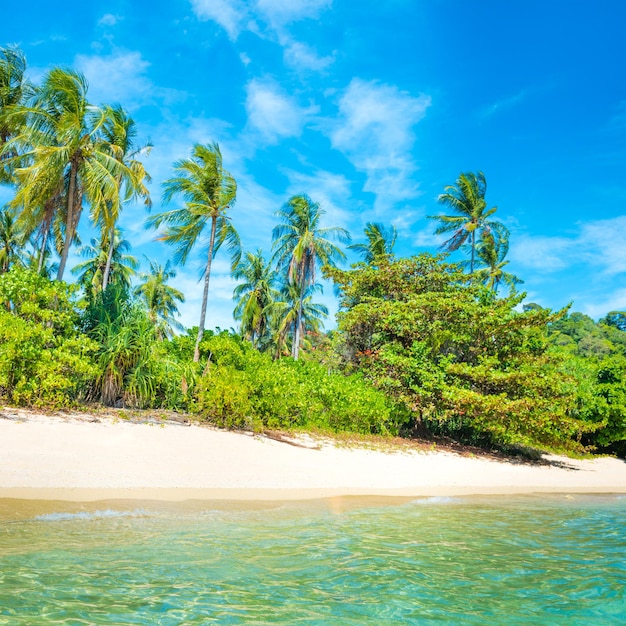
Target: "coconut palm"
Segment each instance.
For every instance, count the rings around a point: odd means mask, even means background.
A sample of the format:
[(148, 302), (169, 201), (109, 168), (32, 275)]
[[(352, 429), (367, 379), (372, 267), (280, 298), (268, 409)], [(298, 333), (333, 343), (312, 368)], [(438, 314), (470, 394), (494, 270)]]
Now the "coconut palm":
[(109, 246), (109, 254), (102, 278), (102, 289), (106, 289), (109, 280), (116, 228), (123, 202), (142, 198), (146, 207), (151, 208), (151, 199), (146, 184), (151, 180), (142, 162), (137, 157), (149, 154), (152, 148), (151, 142), (139, 147), (136, 139), (137, 131), (135, 122), (120, 105), (105, 108), (105, 119), (101, 131), (104, 141), (110, 145), (114, 154), (126, 167), (117, 177), (117, 182), (122, 202), (112, 202), (107, 199), (103, 205), (94, 206), (92, 213), (92, 219), (108, 232)]
[(110, 267), (111, 282), (115, 282), (128, 289), (139, 265), (137, 259), (129, 253), (131, 249), (130, 241), (124, 239), (120, 230), (116, 228), (113, 243), (113, 250), (109, 252), (110, 242), (107, 233), (101, 232), (99, 239), (92, 238), (89, 244), (82, 247), (78, 252), (86, 260), (73, 267), (71, 272), (78, 277), (78, 281), (90, 298), (102, 291), (103, 277), (110, 256), (111, 260)]
[(345, 229), (339, 227), (321, 228), (320, 221), (325, 212), (318, 203), (314, 202), (305, 194), (292, 196), (276, 214), (283, 222), (273, 229), (273, 244), (278, 268), (287, 272), (287, 281), (296, 284), (300, 293), (294, 341), (292, 347), (292, 356), (297, 360), (300, 343), (300, 334), (302, 326), (302, 309), (306, 291), (308, 286), (315, 284), (317, 266), (327, 265), (334, 266), (336, 260), (345, 258), (344, 252), (330, 240), (332, 239), (347, 244), (351, 238)]
[(270, 310), (278, 295), (278, 291), (275, 286), (277, 281), (277, 272), (271, 268), (271, 264), (265, 261), (262, 251), (258, 250), (255, 254), (248, 252), (233, 272), (233, 278), (242, 281), (234, 290), (233, 298), (237, 301), (234, 311), (234, 318), (241, 322), (241, 334), (258, 348), (263, 342), (269, 329), (269, 320)]
[(172, 335), (174, 328), (181, 330), (182, 326), (175, 318), (179, 313), (176, 302), (184, 302), (185, 298), (182, 292), (166, 283), (176, 277), (176, 272), (169, 259), (164, 266), (156, 262), (149, 261), (150, 272), (140, 274), (141, 282), (135, 291), (143, 301), (147, 309), (149, 319), (155, 327), (157, 339), (161, 340)]
[(512, 290), (517, 285), (524, 281), (512, 274), (504, 271), (504, 267), (510, 262), (504, 260), (508, 252), (509, 246), (508, 229), (502, 228), (505, 230), (500, 229), (497, 233), (491, 232), (484, 234), (476, 249), (476, 254), (478, 263), (481, 267), (474, 272), (476, 276), (496, 294), (501, 283), (508, 285)]
[[(29, 207), (23, 207), (18, 217), (19, 226), (29, 238), (34, 248), (33, 267), (38, 273), (42, 274), (45, 261), (50, 257), (53, 249), (60, 255), (63, 249), (64, 237), (64, 211), (59, 210), (63, 203), (64, 184), (61, 180), (56, 191), (42, 203), (33, 202)], [(75, 231), (73, 245), (80, 244), (80, 239)]]
[(17, 189), (12, 205), (24, 211), (41, 211), (52, 202), (54, 211), (63, 214), (63, 243), (56, 280), (62, 280), (69, 252), (80, 220), (84, 200), (88, 201), (92, 208), (104, 206), (110, 201), (112, 209), (120, 203), (118, 180), (132, 174), (117, 156), (118, 151), (102, 138), (101, 131), (106, 120), (106, 110), (90, 105), (87, 99), (87, 81), (82, 74), (69, 69), (53, 68), (44, 78), (41, 86), (25, 107), (17, 107), (11, 118), (22, 123), (20, 134), (9, 141), (5, 147), (19, 154), (14, 160)]
[(367, 243), (359, 243), (348, 246), (348, 248), (357, 252), (368, 265), (374, 265), (376, 260), (385, 259), (389, 259), (392, 255), (397, 236), (397, 232), (395, 226), (387, 227), (380, 223), (374, 223), (368, 222), (365, 227), (364, 232), (367, 239)]
[(20, 254), (23, 248), (25, 241), (24, 233), (18, 226), (14, 210), (9, 207), (5, 207), (0, 213), (0, 273), (4, 273), (8, 271), (13, 264), (20, 262)]
[[(6, 143), (19, 132), (19, 121), (13, 115), (15, 108), (20, 106), (32, 93), (33, 89), (25, 77), (26, 65), (26, 60), (22, 51), (13, 47), (0, 48), (0, 152), (3, 162), (15, 156), (15, 150), (2, 150)], [(0, 182), (9, 182), (11, 178), (10, 171), (4, 165), (0, 170)]]
[[(234, 269), (241, 255), (239, 237), (230, 220), (228, 213), (236, 201), (236, 181), (223, 166), (221, 153), (217, 143), (205, 145), (197, 144), (193, 147), (191, 158), (177, 161), (174, 165), (177, 176), (164, 181), (163, 202), (168, 203), (176, 196), (183, 196), (184, 207), (157, 214), (148, 220), (148, 225), (152, 227), (167, 226), (158, 239), (174, 247), (174, 259), (176, 263), (185, 264), (193, 248), (200, 241), (206, 259), (203, 272), (203, 294), (200, 318), (194, 352), (194, 363), (199, 361), (199, 347), (204, 333), (211, 269), (214, 255), (224, 242), (231, 253), (231, 264)], [(210, 225), (208, 239), (203, 236), (206, 225)]]
[(323, 304), (314, 302), (313, 297), (316, 292), (321, 292), (323, 287), (318, 283), (307, 285), (303, 298), (300, 285), (294, 281), (288, 281), (282, 287), (279, 298), (269, 307), (273, 346), (275, 350), (276, 357), (280, 357), (291, 343), (291, 351), (293, 355), (293, 344), (297, 337), (302, 344), (306, 345), (306, 333), (318, 333), (323, 327), (323, 320), (328, 317), (328, 309)]
[(457, 250), (469, 240), (470, 252), (470, 274), (474, 271), (478, 235), (502, 228), (502, 224), (488, 219), (497, 211), (497, 207), (487, 208), (485, 197), (487, 186), (485, 177), (482, 172), (474, 173), (461, 173), (454, 186), (446, 186), (443, 193), (438, 198), (439, 203), (450, 208), (454, 211), (455, 215), (443, 215), (427, 216), (442, 223), (435, 231), (435, 234), (453, 233), (451, 237), (440, 246), (446, 250), (452, 252)]

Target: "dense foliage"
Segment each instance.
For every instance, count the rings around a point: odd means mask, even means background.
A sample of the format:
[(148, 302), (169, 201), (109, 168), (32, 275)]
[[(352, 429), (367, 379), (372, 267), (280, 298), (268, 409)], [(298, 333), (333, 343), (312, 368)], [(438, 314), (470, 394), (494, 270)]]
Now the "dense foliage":
[(583, 440), (589, 445), (608, 452), (616, 452), (626, 457), (626, 334), (623, 322), (626, 316), (623, 312), (612, 312), (598, 322), (580, 313), (573, 313), (549, 325), (548, 332), (555, 351), (562, 353), (563, 370), (576, 380), (576, 410), (579, 417), (594, 426), (594, 431), (586, 435)]
[(9, 272), (0, 275), (0, 391), (0, 396), (9, 403), (39, 406), (61, 407), (75, 404), (86, 397), (91, 382), (97, 372), (93, 357), (98, 345), (76, 331), (78, 316), (72, 304), (72, 289), (63, 283), (53, 283), (34, 273), (16, 267)]
[(377, 268), (359, 266), (350, 271), (330, 271), (341, 290), (344, 310), (338, 323), (345, 336), (345, 360), (352, 368), (362, 372), (379, 388), (400, 401), (411, 411), (413, 426), (454, 434), (481, 442), (578, 449), (581, 436), (591, 426), (576, 417), (573, 410), (575, 397), (573, 378), (564, 375), (559, 357), (550, 349), (545, 326), (562, 316), (539, 309), (522, 313), (515, 310), (521, 298), (516, 295), (498, 298), (454, 265), (428, 255), (381, 265)]
[[(348, 231), (324, 224), (325, 209), (304, 193), (292, 196), (277, 210), (271, 257), (243, 250), (233, 219), (238, 184), (225, 167), (218, 143), (194, 144), (189, 157), (173, 164), (173, 176), (163, 183), (163, 202), (176, 205), (170, 210), (152, 215), (146, 226), (159, 229), (156, 239), (170, 245), (177, 265), (199, 254), (204, 271), (199, 325), (186, 331), (176, 319), (184, 294), (170, 284), (177, 274), (170, 261), (148, 261), (149, 271), (138, 274), (139, 263), (118, 224), (123, 210), (137, 200), (150, 208), (149, 175), (142, 162), (152, 145), (138, 141), (135, 123), (122, 106), (92, 105), (84, 75), (71, 69), (52, 67), (36, 86), (27, 80), (25, 56), (16, 48), (0, 48), (0, 183), (12, 190), (12, 198), (0, 211), (0, 399), (13, 404), (60, 407), (86, 403), (189, 411), (201, 420), (229, 428), (314, 429), (333, 432), (446, 436), (487, 446), (527, 446), (558, 450), (600, 450), (626, 455), (626, 311), (612, 311), (598, 322), (580, 313), (554, 312), (529, 303), (520, 309), (524, 296), (515, 292), (522, 279), (506, 271), (510, 233), (486, 201), (487, 183), (483, 172), (465, 172), (437, 198), (443, 212), (434, 216), (436, 233), (446, 235), (442, 250), (466, 260), (454, 264), (446, 256), (395, 257), (396, 226), (366, 222), (363, 241), (352, 244)], [(205, 331), (212, 262), (223, 246), (230, 252), (232, 277), (239, 282), (232, 296), (240, 333)], [(338, 330), (322, 332), (329, 311), (316, 299), (322, 288), (316, 277), (321, 269), (334, 280), (342, 298)], [(96, 236), (77, 249), (83, 260), (70, 269), (78, 284), (70, 287), (62, 280), (86, 215)], [(346, 245), (364, 261), (347, 271), (334, 267), (345, 258)]]
[(268, 354), (258, 352), (247, 342), (222, 334), (211, 338), (203, 343), (203, 349), (209, 351), (210, 358), (198, 386), (196, 409), (203, 419), (208, 419), (222, 426), (255, 429), (293, 429), (312, 428), (324, 431), (387, 434), (397, 434), (400, 426), (407, 419), (408, 414), (371, 386), (358, 374), (347, 376), (330, 373), (319, 363), (282, 359), (274, 363)]

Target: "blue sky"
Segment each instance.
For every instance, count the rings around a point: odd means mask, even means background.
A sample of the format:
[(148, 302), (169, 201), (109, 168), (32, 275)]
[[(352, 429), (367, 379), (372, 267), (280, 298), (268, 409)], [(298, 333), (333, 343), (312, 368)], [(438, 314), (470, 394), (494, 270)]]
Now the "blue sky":
[[(238, 201), (231, 214), (246, 250), (270, 250), (275, 211), (294, 193), (307, 193), (327, 210), (326, 224), (346, 227), (358, 241), (367, 220), (396, 224), (399, 234), (396, 252), (405, 256), (438, 249), (429, 215), (440, 212), (436, 196), (462, 172), (483, 170), (488, 183), (487, 200), (511, 231), (510, 270), (523, 279), (528, 300), (557, 309), (573, 300), (573, 308), (598, 318), (610, 310), (626, 309), (626, 52), (624, 41), (626, 5), (622, 0), (360, 0), (152, 0), (67, 1), (61, 4), (33, 0), (2, 13), (0, 44), (17, 44), (25, 51), (34, 81), (54, 65), (73, 66), (87, 75), (92, 103), (121, 103), (135, 118), (142, 138), (155, 144), (145, 165), (152, 175), (153, 211), (160, 211), (160, 183), (171, 175), (172, 161), (188, 156), (193, 144), (217, 141), (238, 185)], [(207, 326), (231, 327), (232, 287), (226, 255), (217, 258), (212, 282)], [(167, 260), (171, 250), (152, 241), (155, 232), (143, 230), (144, 208), (126, 207), (121, 223), (137, 257)], [(200, 292), (197, 265), (180, 268), (175, 284), (187, 294), (182, 320), (187, 325), (198, 323)], [(337, 308), (329, 286), (322, 297), (333, 311)], [(10, 191), (0, 189), (0, 202), (7, 199)]]

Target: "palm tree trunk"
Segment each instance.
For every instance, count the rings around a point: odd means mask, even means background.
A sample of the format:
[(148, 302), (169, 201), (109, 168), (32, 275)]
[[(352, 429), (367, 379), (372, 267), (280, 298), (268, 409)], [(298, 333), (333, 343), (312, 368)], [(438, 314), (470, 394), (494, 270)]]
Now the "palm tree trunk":
[(198, 362), (200, 354), (199, 351), (199, 346), (203, 337), (206, 314), (210, 276), (212, 261), (214, 243), (217, 223), (217, 216), (212, 217), (211, 231), (208, 254), (206, 269), (205, 270), (203, 296), (199, 326), (194, 352), (194, 362)]
[(48, 200), (45, 206), (44, 214), (39, 227), (39, 231), (41, 234), (42, 241), (41, 248), (39, 252), (37, 273), (41, 275), (44, 267), (46, 250), (47, 250), (47, 244), (52, 226), (52, 222), (54, 213), (54, 206), (51, 200)]
[(67, 204), (66, 226), (65, 239), (57, 275), (57, 280), (62, 281), (71, 243), (74, 235), (74, 227), (75, 219), (74, 212), (75, 208), (74, 205), (76, 188), (77, 166), (76, 162), (72, 160), (69, 178), (69, 184)]
[(473, 274), (474, 270), (475, 256), (475, 228), (472, 232), (471, 236), (472, 240), (471, 247), (471, 257), (470, 270), (470, 274)]
[(102, 283), (102, 291), (105, 291), (108, 285), (113, 253), (115, 233), (115, 223), (113, 223), (110, 230), (109, 237), (109, 248), (107, 254), (107, 258), (104, 271)]
[(37, 272), (41, 275), (43, 267), (46, 247), (47, 247), (47, 243), (49, 232), (50, 226), (44, 229), (41, 248), (39, 255)]
[(303, 309), (304, 287), (304, 279), (303, 277), (301, 287), (295, 328), (294, 333), (294, 339), (292, 349), (292, 355), (294, 360), (298, 360), (299, 352), (299, 346), (301, 338), (302, 313)]

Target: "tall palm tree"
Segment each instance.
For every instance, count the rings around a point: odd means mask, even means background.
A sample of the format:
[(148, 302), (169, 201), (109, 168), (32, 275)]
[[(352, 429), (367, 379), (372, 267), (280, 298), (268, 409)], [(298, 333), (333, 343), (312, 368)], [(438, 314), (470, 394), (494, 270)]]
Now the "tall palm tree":
[(319, 283), (307, 285), (303, 298), (299, 284), (294, 281), (288, 281), (282, 287), (279, 298), (270, 306), (270, 317), (272, 332), (272, 340), (276, 353), (276, 357), (280, 357), (291, 341), (291, 351), (293, 355), (293, 345), (296, 339), (304, 344), (307, 332), (319, 332), (323, 327), (323, 320), (328, 317), (328, 309), (323, 304), (314, 302), (313, 297), (314, 293), (323, 290)]
[(276, 214), (283, 222), (273, 229), (273, 243), (278, 269), (287, 271), (287, 280), (295, 283), (299, 290), (299, 301), (292, 352), (293, 359), (298, 359), (302, 321), (302, 309), (307, 287), (316, 283), (316, 270), (318, 266), (329, 265), (334, 266), (336, 260), (345, 258), (344, 252), (330, 240), (333, 239), (342, 243), (349, 243), (351, 237), (345, 229), (337, 227), (321, 228), (320, 221), (325, 212), (318, 203), (314, 202), (307, 196), (303, 194), (291, 197)]
[[(158, 239), (173, 246), (175, 250), (174, 261), (184, 265), (197, 242), (202, 241), (203, 251), (206, 256), (203, 274), (204, 285), (200, 318), (194, 352), (194, 363), (199, 361), (199, 347), (203, 337), (205, 322), (212, 262), (214, 255), (224, 242), (231, 253), (231, 263), (233, 268), (238, 264), (241, 253), (239, 237), (230, 220), (228, 213), (235, 203), (237, 186), (234, 178), (223, 166), (221, 153), (217, 143), (205, 145), (197, 144), (193, 147), (191, 158), (177, 161), (174, 165), (177, 176), (164, 181), (163, 202), (168, 203), (176, 196), (182, 196), (184, 203), (183, 207), (155, 215), (148, 220), (148, 225), (152, 227), (167, 226)], [(202, 237), (205, 228), (210, 223), (210, 230), (208, 240)]]
[(41, 86), (26, 107), (17, 107), (11, 118), (22, 122), (20, 134), (6, 144), (10, 149), (14, 147), (18, 153), (15, 172), (17, 191), (11, 204), (25, 211), (40, 210), (54, 200), (56, 210), (63, 214), (63, 243), (56, 280), (62, 280), (68, 256), (81, 215), (84, 200), (88, 201), (92, 208), (105, 206), (108, 201), (114, 208), (120, 201), (118, 181), (120, 177), (131, 176), (127, 166), (117, 158), (116, 152), (100, 133), (107, 117), (105, 110), (90, 105), (87, 99), (88, 83), (82, 74), (69, 69), (53, 68), (44, 78)]
[(9, 207), (5, 207), (0, 213), (0, 273), (4, 273), (8, 271), (13, 264), (20, 262), (20, 254), (24, 246), (25, 240), (24, 233), (18, 226), (14, 210)]
[(367, 239), (367, 243), (359, 243), (348, 246), (348, 248), (358, 253), (366, 264), (370, 265), (374, 265), (377, 259), (389, 259), (392, 255), (397, 236), (397, 231), (395, 226), (387, 227), (380, 223), (376, 223), (368, 222), (365, 227), (364, 232)]
[(32, 95), (33, 87), (25, 78), (26, 60), (22, 50), (13, 47), (0, 48), (0, 151), (0, 155), (3, 162), (0, 171), (0, 182), (9, 182), (11, 178), (10, 169), (5, 167), (5, 162), (16, 154), (14, 150), (3, 150), (6, 143), (19, 132), (19, 121), (12, 115), (16, 107), (21, 106), (25, 99)]
[[(60, 208), (63, 203), (64, 184), (61, 180), (56, 191), (41, 203), (33, 202), (29, 207), (23, 207), (18, 217), (20, 227), (29, 237), (33, 245), (35, 253), (33, 258), (38, 273), (42, 273), (45, 260), (49, 258), (53, 249), (60, 255), (63, 249), (64, 229), (64, 213)], [(79, 239), (75, 232), (73, 244), (79, 243)]]
[(146, 306), (149, 318), (155, 327), (157, 339), (161, 340), (172, 335), (173, 328), (182, 329), (182, 325), (174, 318), (178, 313), (177, 302), (184, 302), (185, 298), (182, 292), (166, 283), (176, 277), (176, 272), (168, 259), (165, 266), (149, 260), (150, 272), (140, 274), (141, 282), (138, 286), (136, 291)]
[(84, 289), (87, 294), (91, 297), (102, 291), (102, 277), (110, 256), (112, 260), (110, 270), (112, 281), (128, 289), (139, 265), (137, 259), (129, 253), (131, 249), (130, 241), (124, 239), (120, 230), (116, 229), (113, 244), (113, 249), (110, 254), (109, 248), (111, 244), (107, 233), (101, 232), (99, 239), (92, 238), (89, 244), (84, 246), (79, 250), (79, 254), (86, 259), (72, 268), (71, 272), (78, 277), (78, 282)]
[(241, 322), (241, 334), (257, 348), (263, 341), (269, 329), (269, 320), (270, 310), (278, 295), (278, 291), (275, 286), (277, 281), (277, 273), (265, 259), (260, 249), (255, 254), (248, 252), (233, 272), (233, 278), (242, 281), (234, 290), (233, 297), (237, 302), (234, 311), (234, 318)]
[(476, 250), (477, 260), (481, 267), (474, 272), (476, 276), (496, 294), (501, 283), (508, 285), (512, 289), (524, 281), (513, 274), (504, 271), (504, 267), (510, 262), (504, 260), (508, 252), (509, 246), (508, 229), (504, 229), (497, 233), (492, 232), (484, 234)]
[(126, 166), (125, 170), (118, 175), (117, 182), (122, 202), (112, 202), (108, 199), (103, 205), (94, 207), (92, 214), (92, 219), (108, 232), (109, 244), (108, 248), (109, 254), (102, 279), (102, 290), (106, 289), (108, 285), (113, 252), (114, 248), (113, 243), (122, 203), (139, 198), (143, 199), (146, 207), (151, 208), (151, 199), (146, 184), (151, 180), (143, 164), (137, 157), (149, 154), (152, 148), (151, 142), (139, 146), (136, 139), (137, 131), (135, 122), (121, 106), (105, 107), (105, 119), (102, 129), (102, 137), (111, 147), (113, 154)]
[(439, 203), (452, 209), (455, 215), (443, 215), (427, 216), (442, 223), (435, 231), (435, 234), (453, 233), (451, 237), (440, 246), (446, 250), (452, 252), (457, 250), (469, 240), (471, 258), (470, 263), (470, 274), (474, 271), (477, 241), (477, 236), (484, 232), (487, 233), (494, 229), (500, 229), (502, 225), (489, 219), (497, 210), (497, 207), (487, 208), (485, 197), (487, 186), (485, 177), (482, 172), (461, 173), (455, 184), (444, 188), (444, 193), (438, 197)]

